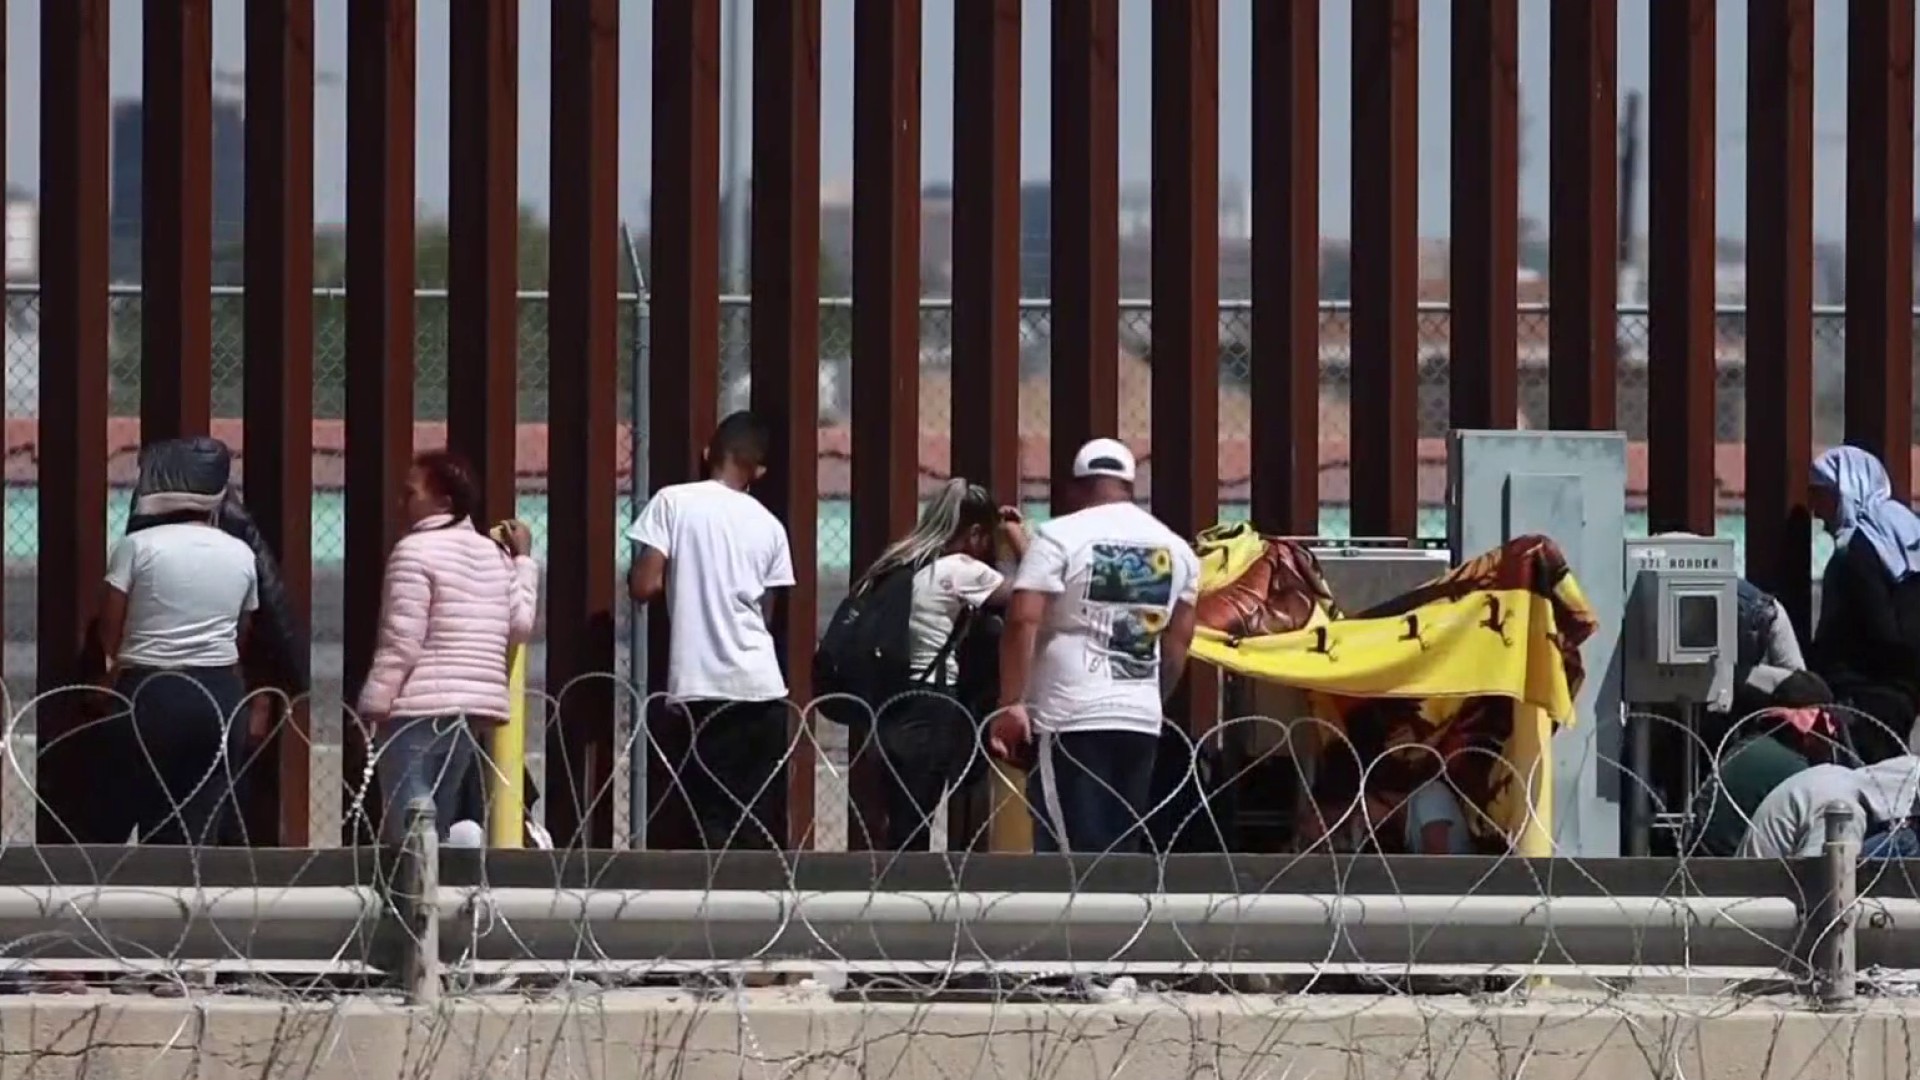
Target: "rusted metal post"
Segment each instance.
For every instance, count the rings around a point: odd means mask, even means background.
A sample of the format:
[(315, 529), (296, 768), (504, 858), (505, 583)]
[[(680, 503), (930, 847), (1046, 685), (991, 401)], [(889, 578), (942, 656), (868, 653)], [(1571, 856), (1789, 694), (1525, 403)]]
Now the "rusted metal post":
[[(654, 117), (650, 324), (649, 480), (654, 489), (704, 477), (702, 452), (716, 422), (719, 369), (719, 262), (720, 10), (716, 0), (692, 0), (684, 4), (656, 5), (654, 12)], [(649, 790), (676, 793), (669, 763), (685, 761), (690, 737), (684, 711), (655, 708), (649, 712), (649, 738), (635, 745), (659, 751), (649, 758)], [(656, 798), (657, 812), (648, 819), (649, 843), (656, 848), (692, 847), (696, 836), (684, 796)], [(649, 692), (664, 692), (670, 631), (665, 604), (649, 613)]]
[[(922, 26), (920, 0), (855, 0), (854, 187), (862, 212), (854, 221), (853, 268), (852, 566), (868, 566), (891, 540), (910, 528), (917, 514), (919, 449), (920, 61)], [(848, 841), (850, 848), (871, 848), (885, 821), (878, 763), (871, 753), (858, 753), (851, 784), (855, 804)]]
[(919, 442), (918, 406), (920, 185), (919, 152), (921, 19), (919, 0), (855, 0), (855, 188), (863, 213), (855, 219), (853, 282), (855, 308), (853, 329), (854, 443), (852, 464), (854, 565), (863, 567), (913, 524), (917, 509)]
[(481, 483), (480, 526), (515, 515), (518, 339), (518, 144), (519, 4), (514, 0), (466, 0), (451, 10), (449, 226), (450, 249), (447, 316), (449, 445), (472, 461)]
[[(8, 54), (8, 40), (4, 4), (0, 2), (0, 115), (4, 114), (7, 100)], [(10, 364), (0, 364), (0, 401), (7, 400)], [(4, 559), (0, 559), (0, 610), (4, 610), (6, 589)], [(0, 538), (7, 536), (7, 517), (4, 506), (4, 499), (0, 499)], [(0, 178), (6, 175), (7, 154), (4, 145), (0, 145)], [(4, 665), (5, 647), (4, 634), (0, 634), (0, 666)], [(0, 826), (0, 835), (15, 838), (14, 828)], [(11, 319), (12, 301), (10, 297), (6, 300), (7, 315)], [(6, 791), (6, 782), (0, 779), (0, 796)]]
[(1417, 256), (1418, 0), (1378, 0), (1353, 7), (1353, 145), (1355, 160), (1366, 164), (1352, 172), (1352, 406), (1348, 445), (1352, 469), (1352, 529), (1355, 535), (1411, 537), (1417, 531), (1417, 431), (1418, 409)]
[[(951, 456), (953, 472), (987, 487), (1001, 504), (1019, 505), (1023, 502), (1022, 447), (1025, 438), (1020, 415), (1021, 274), (1020, 135), (1022, 0), (992, 0), (955, 6), (953, 278)], [(972, 846), (988, 839), (988, 784), (949, 800), (949, 850)]]
[(1617, 147), (1616, 55), (1618, 40), (1617, 0), (1590, 0), (1584, 3), (1554, 5), (1551, 21), (1549, 255), (1551, 302), (1548, 418), (1553, 429), (1606, 431), (1615, 425), (1617, 384)]
[(1824, 846), (1819, 867), (1819, 891), (1809, 908), (1807, 929), (1812, 933), (1811, 965), (1816, 999), (1823, 1008), (1838, 1010), (1852, 1006), (1858, 995), (1857, 945), (1858, 899), (1858, 875), (1861, 847), (1856, 807), (1844, 802), (1832, 802), (1823, 807)]
[[(614, 0), (553, 0), (552, 15), (550, 394), (548, 408), (565, 422), (551, 429), (547, 633), (547, 691), (557, 702), (545, 730), (550, 775), (545, 795), (549, 828), (558, 844), (611, 845), (613, 838), (612, 772), (616, 755), (612, 690), (608, 678), (615, 668), (615, 529), (619, 327), (618, 138), (618, 3)], [(661, 217), (655, 213), (655, 271), (663, 268)], [(655, 170), (656, 197), (668, 179)]]
[(1450, 338), (1450, 424), (1457, 428), (1511, 428), (1517, 421), (1518, 119), (1518, 57), (1517, 0), (1457, 0), (1452, 6), (1452, 130)]
[(1052, 58), (1050, 320), (1050, 457), (1053, 507), (1060, 510), (1073, 454), (1087, 439), (1118, 434), (1118, 76), (1119, 20), (1116, 0), (1056, 0), (1052, 7), (1051, 46)]
[[(8, 75), (8, 36), (4, 6), (0, 6), (0, 110), (6, 110), (6, 90)], [(8, 368), (11, 363), (0, 363), (0, 403), (8, 399)], [(0, 559), (0, 611), (6, 610), (6, 569), (4, 559)], [(0, 505), (0, 539), (7, 535), (6, 505)], [(0, 177), (6, 176), (6, 146), (0, 146)], [(0, 634), (0, 665), (6, 664), (6, 634)], [(0, 832), (9, 838), (15, 836), (12, 826), (4, 826)], [(12, 318), (13, 298), (6, 298), (8, 317)], [(8, 782), (0, 779), (0, 795), (8, 790)]]
[[(246, 94), (249, 122), (246, 131), (243, 466), (249, 506), (271, 551), (275, 552), (296, 620), (307, 626), (311, 611), (313, 352), (313, 0), (251, 0), (246, 14)], [(317, 842), (310, 829), (311, 743), (307, 702), (299, 700), (275, 732), (271, 752), (277, 775), (279, 844), (298, 847)]]
[[(653, 191), (650, 316), (653, 374), (650, 479), (656, 488), (705, 477), (702, 454), (717, 419), (719, 300), (719, 188), (720, 4), (715, 0), (691, 0), (683, 4), (660, 5), (655, 9)], [(665, 679), (665, 655), (650, 669)], [(655, 629), (665, 630), (664, 613), (656, 612)]]
[[(1152, 330), (1152, 505), (1156, 514), (1179, 535), (1192, 536), (1215, 523), (1218, 507), (1219, 370), (1220, 366), (1218, 134), (1219, 16), (1217, 0), (1163, 0), (1152, 9), (1152, 213), (1155, 226), (1152, 259), (1154, 314)], [(1194, 666), (1172, 714), (1197, 738), (1211, 731), (1218, 719), (1218, 677), (1210, 666)]]
[(1263, 531), (1309, 536), (1318, 530), (1320, 425), (1319, 200), (1320, 5), (1307, 3), (1272, 3), (1253, 6), (1253, 216), (1257, 224), (1252, 241), (1253, 342), (1249, 372), (1253, 415), (1259, 418), (1250, 434), (1252, 519)]
[(1648, 383), (1649, 529), (1713, 534), (1715, 525), (1715, 214), (1715, 5), (1714, 0), (1664, 0), (1650, 9), (1651, 35), (1649, 332)]
[(409, 1005), (436, 1006), (442, 995), (439, 906), (439, 837), (433, 800), (420, 797), (399, 810), (407, 819), (398, 861), (393, 901), (400, 917), (396, 929), (401, 937), (400, 981)]
[(211, 425), (211, 263), (212, 257), (211, 0), (146, 0), (144, 7), (141, 263), (141, 412), (143, 441), (209, 433)]
[[(348, 9), (347, 313), (346, 386), (346, 479), (345, 700), (355, 701), (371, 660), (382, 602), (385, 559), (404, 529), (402, 500), (412, 447), (414, 358), (415, 0), (353, 0)], [(367, 733), (351, 716), (346, 726), (346, 776), (360, 777)], [(378, 830), (379, 800), (366, 800), (364, 827)]]
[(1813, 136), (1814, 0), (1749, 0), (1748, 132), (1748, 275), (1745, 473), (1747, 530), (1746, 575), (1779, 598), (1802, 633), (1811, 631), (1811, 517), (1805, 504), (1806, 476), (1812, 452)]
[[(40, 49), (41, 273), (38, 562), (36, 685), (42, 694), (82, 683), (98, 674), (98, 658), (87, 656), (106, 554), (108, 350), (108, 0), (67, 0), (42, 9)], [(71, 745), (42, 754), (37, 832), (42, 843), (71, 843), (77, 838), (106, 842), (122, 838), (76, 836), (88, 820), (89, 773), (99, 765)], [(75, 700), (55, 700), (37, 709), (39, 746), (50, 749), (79, 722)]]
[(952, 352), (956, 360), (952, 382), (951, 453), (954, 472), (989, 488), (1000, 502), (1017, 506), (1021, 500), (1019, 386), (1020, 319), (1020, 123), (1022, 5), (1019, 0), (989, 0), (955, 6), (953, 286)]
[(1846, 217), (1845, 440), (1882, 456), (1898, 498), (1912, 494), (1913, 219), (1915, 6), (1912, 0), (1853, 0), (1848, 15), (1847, 180)]
[[(760, 0), (754, 11), (752, 287), (751, 323), (753, 407), (775, 430), (775, 454), (756, 492), (787, 527), (796, 582), (783, 604), (774, 629), (792, 701), (809, 702), (812, 653), (818, 629), (818, 489), (820, 69), (821, 21), (819, 0)], [(795, 849), (811, 847), (814, 813), (815, 717), (795, 716), (795, 744), (788, 772), (788, 843)]]

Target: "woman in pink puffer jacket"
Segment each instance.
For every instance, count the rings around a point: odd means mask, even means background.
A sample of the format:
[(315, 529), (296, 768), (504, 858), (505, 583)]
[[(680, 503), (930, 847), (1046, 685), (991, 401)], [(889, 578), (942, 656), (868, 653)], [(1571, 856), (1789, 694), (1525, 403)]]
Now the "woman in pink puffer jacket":
[(524, 523), (511, 522), (506, 549), (476, 528), (471, 516), (478, 499), (472, 467), (448, 451), (420, 454), (408, 477), (406, 510), (412, 530), (396, 544), (387, 564), (378, 644), (359, 699), (359, 717), (373, 732), (377, 747), (376, 771), (383, 807), (382, 836), (393, 843), (403, 835), (406, 806), (419, 797), (433, 800), (442, 839), (453, 821), (463, 777), (478, 759), (479, 738), (509, 715), (508, 647), (529, 640), (535, 623), (539, 570), (530, 555), (532, 541)]

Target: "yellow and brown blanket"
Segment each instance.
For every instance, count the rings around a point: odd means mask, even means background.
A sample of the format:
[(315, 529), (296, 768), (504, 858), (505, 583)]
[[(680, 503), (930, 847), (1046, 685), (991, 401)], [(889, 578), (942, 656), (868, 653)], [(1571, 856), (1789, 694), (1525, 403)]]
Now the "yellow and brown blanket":
[[(1228, 672), (1306, 690), (1315, 715), (1346, 735), (1363, 762), (1374, 762), (1368, 785), (1386, 793), (1412, 790), (1444, 768), (1452, 785), (1484, 813), (1468, 815), (1484, 839), (1518, 840), (1533, 816), (1528, 804), (1543, 797), (1545, 750), (1553, 728), (1574, 720), (1573, 701), (1585, 676), (1579, 647), (1596, 630), (1594, 616), (1557, 545), (1543, 536), (1521, 536), (1402, 596), (1349, 618), (1341, 613), (1310, 550), (1294, 542), (1260, 536), (1245, 526), (1224, 526), (1204, 533), (1196, 545), (1203, 564), (1194, 655)], [(1415, 745), (1427, 751), (1396, 754)]]

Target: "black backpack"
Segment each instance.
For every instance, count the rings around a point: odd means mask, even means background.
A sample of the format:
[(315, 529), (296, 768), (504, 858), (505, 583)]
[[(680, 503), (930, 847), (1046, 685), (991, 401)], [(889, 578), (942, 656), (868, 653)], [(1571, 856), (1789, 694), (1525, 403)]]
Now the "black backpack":
[(914, 577), (924, 566), (903, 566), (885, 572), (852, 591), (840, 602), (816, 649), (813, 664), (813, 691), (818, 699), (842, 694), (848, 696), (820, 703), (819, 712), (833, 722), (849, 726), (869, 722), (894, 698), (919, 688), (944, 686), (946, 660), (963, 632), (971, 611), (964, 609), (934, 659), (919, 672), (912, 668), (910, 621)]

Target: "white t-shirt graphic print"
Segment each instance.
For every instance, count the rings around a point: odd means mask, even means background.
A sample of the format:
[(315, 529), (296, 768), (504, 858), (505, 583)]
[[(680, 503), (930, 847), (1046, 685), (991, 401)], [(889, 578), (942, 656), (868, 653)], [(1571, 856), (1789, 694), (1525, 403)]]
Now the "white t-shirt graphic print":
[(785, 697), (787, 689), (761, 603), (768, 590), (794, 585), (789, 542), (783, 526), (756, 498), (713, 480), (665, 487), (654, 494), (627, 533), (627, 539), (658, 551), (667, 558), (666, 599), (671, 628), (667, 693), (671, 698), (693, 700), (767, 701)]
[(1015, 578), (1015, 590), (1047, 593), (1054, 596), (1038, 635), (1027, 701), (1036, 726), (1045, 731), (1123, 730), (1158, 735), (1163, 718), (1160, 688), (1160, 639), (1177, 604), (1195, 600), (1200, 563), (1187, 542), (1147, 512), (1131, 503), (1113, 503), (1073, 513), (1040, 525)]

